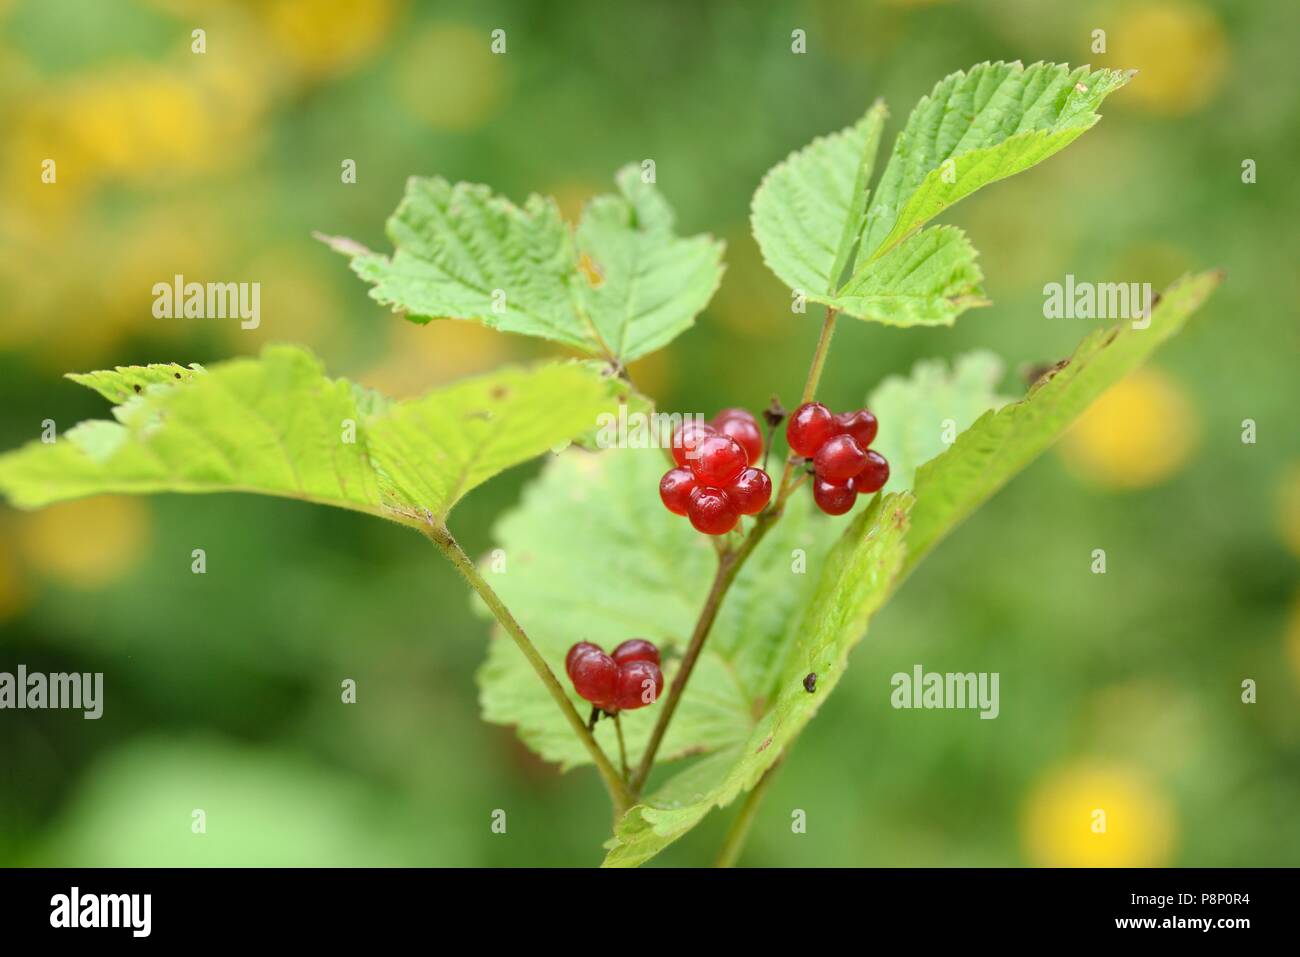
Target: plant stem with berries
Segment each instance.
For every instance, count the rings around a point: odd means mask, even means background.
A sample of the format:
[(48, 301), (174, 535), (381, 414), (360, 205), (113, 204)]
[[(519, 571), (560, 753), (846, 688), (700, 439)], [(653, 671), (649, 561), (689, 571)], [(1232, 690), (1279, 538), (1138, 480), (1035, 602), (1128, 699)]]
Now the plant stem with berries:
[[(630, 782), (633, 793), (639, 797), (651, 772), (659, 748), (729, 588), (742, 567), (769, 529), (781, 517), (785, 501), (806, 476), (791, 484), (790, 477), (799, 457), (792, 454), (788, 457), (779, 492), (769, 506), (758, 515), (752, 528), (735, 551), (719, 550), (717, 571), (693, 631), (684, 656), (657, 717), (656, 723), (637, 770)], [(815, 393), (826, 361), (837, 312), (828, 307), (805, 385), (802, 403), (808, 402)]]
[(611, 797), (616, 817), (621, 816), (635, 801), (623, 778), (605, 754), (542, 656), (518, 622), (446, 527), (429, 516), (425, 534), (448, 558), (475, 592), (481, 597), (493, 615), (522, 652), (567, 719), (574, 732), (590, 755)]

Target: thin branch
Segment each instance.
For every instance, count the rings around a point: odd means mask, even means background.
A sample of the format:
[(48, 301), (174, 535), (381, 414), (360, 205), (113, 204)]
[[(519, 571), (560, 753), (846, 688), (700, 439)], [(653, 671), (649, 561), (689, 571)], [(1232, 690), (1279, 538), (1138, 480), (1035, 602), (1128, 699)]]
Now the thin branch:
[(729, 868), (735, 865), (745, 845), (759, 806), (772, 780), (781, 766), (784, 756), (783, 754), (762, 776), (747, 796), (738, 814), (731, 824), (715, 862), (715, 868)]
[[(637, 770), (630, 783), (633, 793), (640, 795), (654, 765), (654, 760), (728, 589), (745, 562), (769, 529), (782, 515), (787, 497), (803, 482), (803, 476), (791, 483), (795, 465), (802, 459), (791, 455), (787, 460), (778, 492), (772, 504), (758, 516), (752, 529), (734, 552), (715, 542), (719, 557), (717, 572), (694, 629), (682, 662), (660, 710), (653, 730)], [(809, 402), (815, 394), (827, 357), (837, 314), (835, 310), (828, 307), (806, 381), (802, 402)]]
[(514, 641), (539, 677), (590, 755), (608, 790), (615, 807), (616, 815), (622, 815), (635, 801), (626, 785), (595, 739), (551, 670), (523, 629), (496, 593), (481, 575), (473, 562), (444, 525), (430, 518), (424, 533), (448, 558), (484, 602), (497, 620)]
[(621, 726), (621, 714), (617, 711), (614, 715), (614, 720), (619, 750), (621, 770), (623, 779), (626, 780), (629, 773), (626, 748), (624, 738), (623, 730)]

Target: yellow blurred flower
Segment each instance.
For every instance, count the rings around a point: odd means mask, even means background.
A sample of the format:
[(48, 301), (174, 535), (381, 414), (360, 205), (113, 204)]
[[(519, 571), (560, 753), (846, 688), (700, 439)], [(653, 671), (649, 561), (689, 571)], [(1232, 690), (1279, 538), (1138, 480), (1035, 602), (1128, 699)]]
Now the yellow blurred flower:
[(1134, 107), (1161, 114), (1180, 115), (1195, 111), (1210, 101), (1219, 88), (1229, 60), (1229, 51), (1224, 29), (1214, 13), (1199, 0), (1127, 0), (1116, 12), (1112, 20), (1114, 27), (1107, 30), (1108, 47), (1104, 62), (1120, 67), (1138, 69), (1139, 75), (1116, 101), (1120, 107)]
[(1180, 386), (1164, 373), (1148, 368), (1139, 370), (1110, 388), (1089, 408), (1065, 436), (1059, 451), (1068, 468), (1083, 480), (1108, 489), (1129, 489), (1149, 487), (1168, 479), (1186, 464), (1197, 442), (1198, 428), (1195, 410)]
[(1048, 773), (1033, 787), (1022, 812), (1022, 834), (1027, 857), (1034, 865), (1065, 867), (1124, 867), (1165, 865), (1169, 861), (1176, 829), (1173, 808), (1160, 791), (1135, 766), (1078, 763)]
[(264, 17), (270, 38), (285, 61), (303, 74), (312, 78), (343, 73), (372, 55), (390, 32), (396, 17), (398, 4), (392, 0), (274, 0), (258, 9)]
[(454, 23), (440, 23), (424, 30), (413, 38), (400, 53), (394, 68), (395, 93), (407, 109), (435, 129), (457, 131), (473, 129), (484, 125), (499, 106), (504, 96), (505, 80), (503, 60), (510, 54), (492, 54), (490, 31)]
[(419, 395), (440, 384), (487, 371), (519, 355), (512, 347), (511, 337), (473, 322), (447, 319), (435, 319), (422, 327), (388, 311), (377, 311), (372, 321), (388, 324), (388, 345), (384, 357), (356, 378), (363, 384), (393, 397), (404, 398)]
[(24, 558), (37, 573), (74, 588), (93, 589), (110, 584), (127, 574), (139, 561), (152, 538), (152, 517), (147, 507), (137, 499), (113, 496), (93, 498), (58, 504), (23, 516), (19, 529), (19, 544)]

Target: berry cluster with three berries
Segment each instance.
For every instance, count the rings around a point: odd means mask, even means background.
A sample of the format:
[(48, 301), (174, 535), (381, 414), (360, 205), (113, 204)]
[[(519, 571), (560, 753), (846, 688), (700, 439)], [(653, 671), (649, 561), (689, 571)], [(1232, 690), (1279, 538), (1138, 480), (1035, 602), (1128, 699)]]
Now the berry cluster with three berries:
[(745, 409), (729, 408), (717, 414), (710, 423), (687, 422), (675, 434), (672, 441), (672, 456), (677, 465), (663, 476), (660, 483), (660, 495), (665, 506), (675, 514), (687, 516), (696, 530), (711, 535), (724, 535), (735, 527), (741, 515), (756, 515), (766, 507), (772, 495), (772, 481), (763, 469), (755, 466), (763, 454), (762, 434), (754, 416)]
[(566, 670), (578, 694), (596, 707), (612, 715), (622, 710), (634, 710), (655, 702), (663, 688), (659, 651), (653, 643), (644, 639), (630, 639), (618, 645), (611, 654), (606, 654), (599, 646), (589, 642), (579, 642), (573, 645), (566, 656)]
[(869, 447), (879, 430), (876, 417), (867, 409), (835, 414), (817, 401), (800, 405), (788, 421), (786, 435), (791, 452), (813, 460), (813, 495), (816, 506), (829, 515), (841, 515), (851, 510), (858, 495), (874, 493), (884, 486), (889, 476), (889, 465), (885, 458)]

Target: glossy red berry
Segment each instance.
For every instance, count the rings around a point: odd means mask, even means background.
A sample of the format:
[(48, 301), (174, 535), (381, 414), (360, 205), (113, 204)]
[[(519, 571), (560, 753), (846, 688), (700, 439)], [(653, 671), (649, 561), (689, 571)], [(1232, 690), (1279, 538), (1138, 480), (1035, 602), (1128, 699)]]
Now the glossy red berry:
[(658, 648), (651, 642), (645, 639), (633, 638), (620, 643), (610, 655), (616, 663), (621, 666), (634, 661), (648, 661), (658, 666), (660, 662), (660, 656)]
[(666, 507), (672, 512), (678, 515), (687, 515), (690, 493), (696, 486), (696, 480), (690, 469), (683, 467), (678, 467), (668, 471), (661, 480), (659, 488), (661, 499)]
[(571, 675), (575, 690), (584, 699), (601, 708), (607, 710), (617, 706), (615, 702), (619, 671), (619, 667), (609, 655), (598, 651), (581, 655), (575, 659)]
[(857, 490), (854, 482), (851, 478), (845, 482), (833, 482), (818, 476), (814, 476), (813, 485), (813, 495), (816, 505), (825, 513), (831, 515), (842, 515), (851, 510), (856, 500)]
[(867, 463), (854, 479), (858, 493), (874, 493), (885, 485), (889, 477), (890, 471), (888, 461), (873, 449), (866, 452)]
[(854, 412), (841, 413), (834, 416), (835, 423), (840, 432), (853, 437), (861, 449), (866, 450), (875, 439), (878, 429), (878, 423), (876, 418), (869, 410), (861, 409)]
[(634, 660), (618, 668), (614, 703), (616, 707), (622, 710), (634, 710), (654, 703), (662, 692), (663, 684), (662, 672), (655, 662), (644, 660)]
[(722, 489), (699, 484), (690, 494), (688, 508), (688, 516), (692, 524), (698, 531), (712, 535), (721, 535), (730, 532), (739, 520), (740, 512), (736, 505)]
[(868, 462), (866, 453), (850, 435), (837, 435), (827, 440), (816, 453), (814, 457), (814, 466), (817, 476), (833, 482), (843, 482), (853, 478), (862, 471)]
[(737, 441), (728, 436), (720, 434), (713, 434), (707, 436), (696, 444), (696, 458), (690, 461), (690, 467), (697, 480), (705, 485), (725, 486), (732, 482), (748, 464), (746, 452)]
[(712, 425), (692, 419), (688, 421), (674, 434), (671, 451), (674, 460), (678, 466), (686, 467), (694, 458), (694, 452), (699, 442), (709, 435), (714, 434), (715, 430)]
[(807, 457), (815, 456), (818, 450), (837, 431), (834, 418), (828, 409), (820, 403), (810, 402), (802, 405), (796, 410), (787, 423), (786, 434), (788, 445), (795, 454)]
[(602, 653), (600, 647), (590, 642), (578, 642), (572, 646), (566, 656), (565, 664), (567, 673), (572, 679), (574, 671), (574, 666), (578, 658), (593, 653)]
[(745, 460), (751, 465), (763, 458), (763, 434), (754, 420), (754, 416), (749, 416), (747, 420), (737, 416), (732, 419), (715, 420), (715, 428), (725, 436), (732, 436), (745, 452)]
[(763, 450), (763, 442), (762, 433), (754, 416), (745, 409), (731, 408), (721, 411), (714, 419), (712, 424), (719, 433), (729, 436), (739, 443), (746, 452), (748, 464), (753, 464), (762, 458)]
[(756, 515), (766, 507), (772, 495), (772, 482), (767, 473), (761, 469), (752, 466), (744, 469), (729, 487), (725, 491), (742, 515)]

